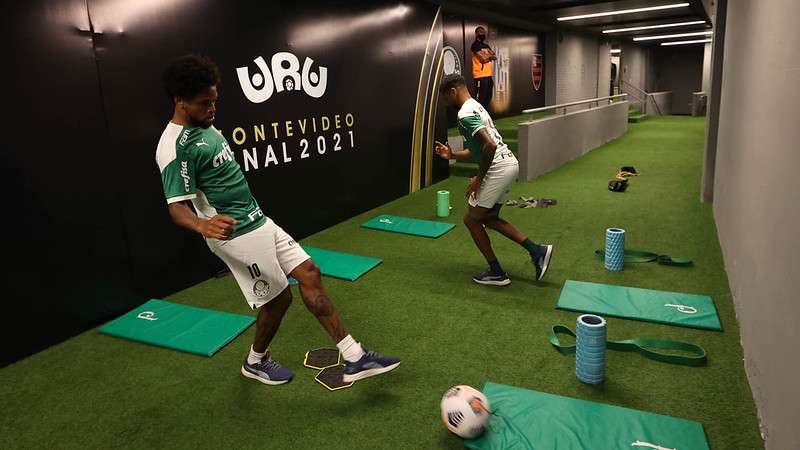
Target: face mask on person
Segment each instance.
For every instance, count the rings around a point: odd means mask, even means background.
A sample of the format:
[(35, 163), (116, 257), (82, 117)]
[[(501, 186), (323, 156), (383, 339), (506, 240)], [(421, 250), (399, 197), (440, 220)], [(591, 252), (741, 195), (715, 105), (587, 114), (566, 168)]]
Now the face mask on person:
[(479, 34), (477, 37), (479, 41), (484, 42), (486, 38), (486, 35), (484, 34)]

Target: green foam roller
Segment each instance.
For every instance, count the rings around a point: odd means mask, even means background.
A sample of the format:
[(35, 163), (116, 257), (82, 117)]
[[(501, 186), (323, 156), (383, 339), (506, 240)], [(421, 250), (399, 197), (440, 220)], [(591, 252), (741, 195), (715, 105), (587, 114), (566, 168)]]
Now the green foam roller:
[(437, 217), (448, 217), (450, 212), (450, 195), (449, 191), (443, 190), (437, 191)]

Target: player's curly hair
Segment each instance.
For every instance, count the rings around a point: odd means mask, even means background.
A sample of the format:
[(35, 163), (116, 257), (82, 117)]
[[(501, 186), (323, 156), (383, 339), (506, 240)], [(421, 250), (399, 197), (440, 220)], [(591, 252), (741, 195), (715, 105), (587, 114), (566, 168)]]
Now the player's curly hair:
[(466, 82), (464, 77), (461, 74), (456, 73), (447, 75), (442, 79), (440, 87), (440, 93), (444, 94), (453, 88), (460, 86), (466, 86)]
[(167, 94), (171, 100), (176, 97), (184, 99), (191, 99), (198, 95), (205, 89), (219, 84), (220, 80), (220, 75), (218, 67), (214, 61), (207, 57), (198, 55), (188, 54), (177, 58), (170, 63), (164, 72), (163, 77), (164, 84)]

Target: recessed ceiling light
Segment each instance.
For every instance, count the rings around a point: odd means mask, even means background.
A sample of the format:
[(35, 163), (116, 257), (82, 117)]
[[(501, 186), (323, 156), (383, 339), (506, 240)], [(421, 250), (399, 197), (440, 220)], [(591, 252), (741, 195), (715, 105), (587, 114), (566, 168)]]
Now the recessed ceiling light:
[(602, 17), (614, 15), (629, 14), (633, 13), (651, 11), (686, 7), (690, 5), (690, 3), (677, 3), (673, 4), (669, 4), (651, 7), (639, 8), (625, 10), (621, 10), (598, 13), (588, 14), (574, 16), (560, 17), (556, 19), (559, 21), (577, 20), (589, 18)]
[(673, 38), (694, 36), (709, 35), (713, 34), (713, 31), (705, 31), (701, 32), (696, 32), (675, 34), (640, 37), (633, 38), (634, 41), (642, 41), (662, 39), (666, 39)]
[(664, 24), (645, 26), (625, 28), (615, 29), (611, 29), (603, 30), (602, 33), (616, 33), (642, 30), (663, 28), (685, 26), (701, 24), (707, 23), (703, 20), (697, 20), (699, 21), (694, 21)]
[(685, 45), (688, 44), (704, 43), (708, 43), (712, 42), (712, 39), (707, 39), (703, 40), (699, 40), (679, 41), (667, 42), (661, 43), (661, 46)]
[(610, 52), (612, 54), (617, 54), (621, 53), (621, 49), (611, 49)]

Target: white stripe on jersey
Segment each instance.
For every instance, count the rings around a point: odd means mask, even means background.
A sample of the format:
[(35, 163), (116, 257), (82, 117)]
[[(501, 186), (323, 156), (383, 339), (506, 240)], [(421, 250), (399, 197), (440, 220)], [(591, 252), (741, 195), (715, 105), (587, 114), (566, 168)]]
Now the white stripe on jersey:
[(163, 172), (166, 167), (173, 161), (176, 159), (176, 148), (178, 136), (183, 128), (182, 126), (169, 122), (161, 136), (158, 143), (156, 155), (156, 161), (159, 167), (160, 172)]

